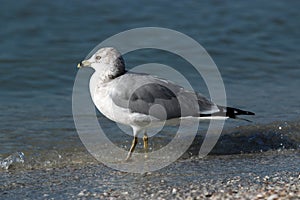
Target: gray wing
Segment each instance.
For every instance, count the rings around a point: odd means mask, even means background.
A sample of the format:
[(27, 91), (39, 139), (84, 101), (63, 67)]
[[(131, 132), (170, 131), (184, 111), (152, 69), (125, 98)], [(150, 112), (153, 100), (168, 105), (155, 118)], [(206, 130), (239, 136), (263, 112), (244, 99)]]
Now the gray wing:
[(129, 109), (133, 113), (140, 113), (150, 115), (162, 120), (189, 116), (198, 117), (203, 113), (206, 114), (210, 114), (219, 111), (217, 106), (200, 94), (191, 92), (171, 82), (148, 75), (141, 74), (127, 73), (120, 77), (116, 81), (113, 91), (111, 93), (111, 97), (114, 103), (120, 107)]

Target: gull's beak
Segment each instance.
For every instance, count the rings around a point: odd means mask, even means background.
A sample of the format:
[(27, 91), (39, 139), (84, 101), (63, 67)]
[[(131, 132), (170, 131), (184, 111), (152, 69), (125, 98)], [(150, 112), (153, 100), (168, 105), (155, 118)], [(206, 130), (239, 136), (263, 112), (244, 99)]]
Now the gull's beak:
[(80, 63), (78, 63), (77, 67), (79, 68), (86, 67), (91, 65), (91, 62), (87, 60), (85, 60), (81, 61)]

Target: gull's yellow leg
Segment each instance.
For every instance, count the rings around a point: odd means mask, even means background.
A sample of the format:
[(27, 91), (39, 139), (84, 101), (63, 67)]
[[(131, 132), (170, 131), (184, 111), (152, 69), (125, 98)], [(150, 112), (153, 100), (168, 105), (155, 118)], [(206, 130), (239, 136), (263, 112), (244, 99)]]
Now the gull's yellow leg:
[(138, 137), (135, 136), (132, 142), (132, 144), (127, 156), (126, 160), (129, 160), (132, 154), (132, 153), (134, 150), (138, 141)]
[(145, 154), (145, 158), (149, 157), (148, 156), (148, 137), (145, 131), (143, 138), (144, 146)]

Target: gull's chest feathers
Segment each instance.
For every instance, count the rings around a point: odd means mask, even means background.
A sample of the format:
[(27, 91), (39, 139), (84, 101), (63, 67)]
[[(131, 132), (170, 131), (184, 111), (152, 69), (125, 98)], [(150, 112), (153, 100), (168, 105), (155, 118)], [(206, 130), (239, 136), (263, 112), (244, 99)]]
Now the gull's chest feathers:
[(110, 118), (111, 113), (113, 104), (111, 97), (110, 99), (110, 95), (111, 91), (109, 89), (109, 84), (105, 83), (106, 84), (99, 84), (93, 89), (92, 96), (93, 101), (95, 105), (99, 110), (101, 113)]
[(112, 85), (116, 83), (113, 81), (109, 81), (111, 82), (103, 83), (99, 83), (95, 85), (94, 89), (91, 88), (92, 99), (95, 105), (100, 112), (108, 118), (113, 121), (115, 121), (121, 123), (126, 123), (129, 119), (127, 110), (116, 105), (115, 104), (111, 96), (113, 92), (111, 88), (113, 88)]
[(98, 75), (100, 74), (94, 73), (91, 78), (90, 81), (89, 86), (91, 97), (93, 101), (95, 106), (99, 109), (99, 111), (105, 115), (106, 115), (105, 113), (111, 108), (110, 103), (111, 105), (111, 100), (108, 99), (110, 91), (109, 90), (109, 82), (104, 84), (100, 78), (102, 76)]

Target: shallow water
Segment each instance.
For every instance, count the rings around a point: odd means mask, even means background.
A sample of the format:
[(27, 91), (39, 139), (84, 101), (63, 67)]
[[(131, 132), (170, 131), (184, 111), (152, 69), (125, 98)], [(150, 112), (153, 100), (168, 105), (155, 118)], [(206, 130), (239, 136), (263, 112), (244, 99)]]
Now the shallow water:
[[(107, 1), (76, 1), (72, 3), (65, 1), (52, 1), (42, 2), (31, 0), (19, 2), (5, 1), (0, 9), (0, 22), (1, 26), (0, 37), (0, 91), (0, 137), (1, 141), (0, 156), (1, 160), (17, 152), (25, 152), (25, 164), (17, 164), (9, 169), (45, 169), (48, 165), (63, 166), (85, 161), (86, 151), (77, 135), (73, 120), (71, 102), (73, 84), (77, 72), (76, 65), (82, 59), (99, 43), (108, 37), (127, 29), (148, 26), (154, 26), (170, 28), (186, 34), (196, 40), (206, 49), (217, 65), (225, 84), (228, 105), (256, 112), (255, 117), (249, 117), (254, 123), (232, 120), (227, 121), (222, 136), (211, 154), (224, 155), (287, 149), (299, 149), (300, 141), (299, 101), (300, 69), (299, 18), (299, 1), (279, 2), (260, 1), (226, 2), (215, 1), (205, 2), (144, 2), (143, 7), (137, 2), (124, 4)], [(141, 50), (124, 55), (128, 68), (138, 65), (152, 62), (163, 63), (183, 71), (196, 90), (208, 96), (208, 91), (200, 77), (195, 75), (187, 62), (171, 54), (155, 50)], [(125, 134), (113, 123), (98, 113), (100, 122), (119, 146), (129, 148), (131, 138)], [(172, 128), (167, 128), (164, 133), (153, 138), (150, 142), (153, 149), (159, 148), (168, 142), (172, 134)], [(199, 135), (190, 149), (190, 155), (195, 155), (203, 138), (201, 134), (206, 130), (206, 123), (199, 128)]]

